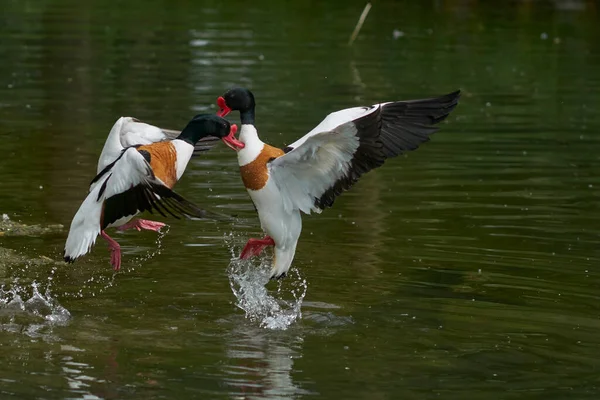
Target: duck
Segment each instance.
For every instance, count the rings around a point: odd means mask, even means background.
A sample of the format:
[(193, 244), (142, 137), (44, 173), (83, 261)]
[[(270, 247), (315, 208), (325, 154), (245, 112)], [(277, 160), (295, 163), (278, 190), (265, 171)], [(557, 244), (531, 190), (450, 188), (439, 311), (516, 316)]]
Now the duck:
[(242, 260), (258, 255), (268, 246), (274, 247), (270, 278), (277, 279), (285, 277), (293, 261), (302, 228), (301, 214), (321, 213), (325, 209), (333, 206), (335, 199), (355, 184), (360, 177), (371, 170), (382, 166), (386, 160), (416, 149), (438, 130), (437, 124), (447, 118), (457, 105), (460, 97), (460, 90), (438, 97), (415, 100), (385, 102), (368, 106), (352, 107), (330, 113), (315, 128), (283, 149), (269, 145), (260, 139), (255, 124), (255, 96), (249, 89), (237, 87), (229, 90), (217, 99), (217, 116), (224, 117), (232, 111), (240, 111), (239, 143), (230, 142), (228, 146), (236, 150), (242, 181), (257, 211), (261, 227), (266, 234), (263, 238), (250, 238), (239, 256)]
[[(131, 229), (157, 231), (166, 224), (159, 222), (132, 218), (145, 211), (156, 211), (163, 216), (170, 215), (178, 219), (182, 216), (201, 218), (208, 218), (208, 213), (172, 190), (177, 181), (181, 178), (199, 142), (206, 138), (211, 137), (220, 139), (231, 147), (239, 147), (240, 143), (235, 138), (237, 126), (213, 114), (200, 114), (195, 116), (175, 138), (143, 144), (125, 146), (114, 160), (104, 166), (92, 180), (88, 194), (73, 218), (65, 245), (63, 257), (66, 262), (71, 263), (89, 252), (99, 235), (107, 241), (111, 254), (111, 265), (115, 271), (119, 271), (121, 266), (121, 256), (120, 245), (106, 233), (106, 229), (115, 228), (120, 231)], [(99, 159), (103, 164), (113, 156)]]
[[(146, 145), (167, 140), (174, 140), (181, 132), (176, 130), (160, 128), (142, 121), (134, 117), (126, 117), (120, 117), (113, 125), (106, 140), (99, 158), (97, 168), (97, 174), (101, 172), (107, 165), (111, 163), (119, 157), (123, 150), (127, 147), (138, 145)], [(194, 150), (194, 156), (212, 148), (220, 139), (210, 136), (201, 138), (195, 145)]]

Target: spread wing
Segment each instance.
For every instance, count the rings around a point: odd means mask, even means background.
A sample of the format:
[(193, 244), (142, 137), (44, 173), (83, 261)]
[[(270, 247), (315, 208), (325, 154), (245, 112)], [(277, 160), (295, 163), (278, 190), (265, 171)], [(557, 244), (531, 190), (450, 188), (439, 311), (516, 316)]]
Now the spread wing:
[(415, 149), (422, 143), (428, 141), (431, 134), (439, 129), (434, 125), (444, 120), (456, 106), (460, 97), (460, 90), (438, 97), (425, 99), (390, 102), (378, 104), (371, 107), (356, 107), (345, 109), (331, 113), (310, 132), (287, 147), (286, 152), (299, 146), (310, 137), (324, 131), (329, 131), (342, 124), (357, 120), (369, 114), (374, 107), (381, 107), (382, 126), (380, 135), (386, 157), (393, 157)]
[(302, 144), (269, 163), (269, 172), (280, 190), (286, 211), (297, 209), (305, 213), (318, 212), (332, 205), (335, 197), (353, 185), (361, 175), (374, 168), (381, 166), (384, 162), (385, 156), (379, 136), (381, 125), (381, 107), (372, 107), (367, 114), (360, 118), (340, 125), (331, 130), (314, 134), (304, 140)]
[(107, 166), (92, 182), (91, 186), (101, 185), (97, 198), (97, 202), (105, 202), (101, 220), (101, 230), (123, 217), (128, 217), (144, 211), (156, 211), (165, 217), (167, 213), (179, 219), (181, 215), (201, 218), (205, 218), (207, 213), (164, 185), (161, 181), (156, 178), (149, 164), (135, 148), (127, 148), (121, 154), (117, 160)]
[(335, 198), (348, 189), (365, 173), (382, 165), (386, 159), (417, 148), (420, 144), (429, 140), (430, 135), (439, 128), (434, 125), (445, 119), (458, 103), (461, 92), (457, 91), (437, 98), (382, 103), (369, 107), (355, 107), (329, 114), (317, 127), (285, 149), (286, 154), (270, 162), (269, 167), (270, 176), (274, 178), (282, 194), (285, 209), (289, 211), (296, 209), (306, 213), (313, 211), (318, 212), (333, 205)]

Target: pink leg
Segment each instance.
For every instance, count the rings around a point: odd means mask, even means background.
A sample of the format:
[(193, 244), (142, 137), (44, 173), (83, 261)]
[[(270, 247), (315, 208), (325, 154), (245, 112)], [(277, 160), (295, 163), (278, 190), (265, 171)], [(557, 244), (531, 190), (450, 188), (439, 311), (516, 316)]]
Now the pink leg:
[(142, 229), (155, 231), (159, 231), (166, 224), (160, 222), (141, 219), (136, 219), (115, 229), (123, 231), (134, 228), (139, 231)]
[(111, 264), (115, 271), (119, 271), (121, 264), (121, 257), (120, 246), (115, 240), (110, 237), (103, 231), (101, 231), (101, 235), (108, 243), (109, 248), (111, 251)]
[(240, 258), (243, 259), (247, 259), (260, 254), (265, 247), (270, 246), (274, 246), (275, 244), (274, 240), (270, 236), (266, 236), (262, 239), (255, 239), (253, 238), (249, 239), (247, 243), (241, 253)]

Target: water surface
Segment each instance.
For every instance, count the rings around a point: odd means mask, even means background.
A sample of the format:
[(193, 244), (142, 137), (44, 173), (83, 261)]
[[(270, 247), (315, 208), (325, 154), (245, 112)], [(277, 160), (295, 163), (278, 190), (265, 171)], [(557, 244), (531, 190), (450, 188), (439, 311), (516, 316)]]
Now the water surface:
[(303, 233), (290, 277), (262, 286), (268, 257), (242, 263), (235, 259), (247, 239), (261, 234), (256, 214), (241, 184), (234, 155), (223, 145), (194, 160), (175, 190), (198, 204), (237, 216), (234, 222), (168, 220), (169, 231), (114, 234), (124, 249), (122, 273), (113, 275), (105, 243), (99, 242), (91, 254), (71, 265), (59, 263), (67, 231), (21, 236), (0, 235), (0, 247), (16, 251), (0, 265), (0, 398), (235, 398), (496, 399), (500, 398), (591, 399), (598, 398), (600, 267), (600, 138), (600, 27), (597, 4), (589, 1), (514, 1), (502, 7), (465, 1), (376, 2), (354, 46), (344, 46), (365, 3), (359, 2), (313, 2), (281, 4), (266, 2), (125, 2), (25, 1), (9, 0), (1, 3), (0, 130), (3, 151), (0, 161), (0, 214), (26, 225), (69, 224), (86, 193), (108, 130), (119, 116), (130, 115), (166, 128), (181, 128), (195, 112), (215, 112), (215, 98), (232, 85), (248, 86), (257, 95), (257, 126), (264, 140), (282, 147), (311, 129), (329, 112), (350, 106), (444, 94), (457, 89), (464, 91), (460, 104), (429, 144), (370, 173), (320, 216), (305, 217)]

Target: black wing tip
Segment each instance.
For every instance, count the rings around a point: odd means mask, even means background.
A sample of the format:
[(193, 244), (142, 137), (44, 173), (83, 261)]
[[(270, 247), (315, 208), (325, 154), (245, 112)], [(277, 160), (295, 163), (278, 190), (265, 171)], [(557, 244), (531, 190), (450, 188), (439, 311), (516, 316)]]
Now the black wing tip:
[(439, 96), (420, 100), (414, 100), (414, 102), (428, 102), (449, 103), (457, 103), (459, 98), (461, 97), (462, 93), (460, 89), (459, 89), (452, 92)]
[(199, 140), (195, 145), (193, 154), (196, 155), (210, 150), (218, 144), (218, 143), (221, 139), (216, 137), (210, 136), (209, 137), (205, 137)]
[[(445, 117), (456, 107), (461, 96), (461, 90), (457, 90), (455, 91), (438, 97), (416, 101), (417, 102), (421, 102), (427, 104), (429, 104), (433, 107), (437, 108), (445, 113)], [(438, 121), (433, 123), (440, 122)]]
[(64, 256), (63, 258), (65, 262), (70, 264), (74, 263), (76, 258), (75, 258), (68, 256)]
[(447, 103), (448, 103), (445, 108), (449, 114), (458, 104), (458, 102), (461, 97), (461, 90), (457, 90), (455, 91), (447, 94), (439, 98), (440, 102), (444, 102), (445, 99)]
[(161, 184), (155, 183), (157, 184), (151, 184), (151, 189), (161, 197), (160, 206), (165, 208), (170, 214), (176, 218), (179, 217), (174, 213), (178, 213), (185, 216), (203, 219), (207, 218), (208, 212), (202, 209), (173, 190)]
[(461, 92), (462, 91), (458, 90), (443, 96), (442, 96), (437, 99), (442, 103), (440, 109), (444, 113), (436, 117), (433, 117), (431, 122), (433, 126), (434, 125), (438, 124), (446, 119), (450, 114), (454, 110), (458, 104), (459, 100), (461, 96)]
[[(384, 111), (389, 117), (394, 118), (395, 114), (399, 117), (413, 119), (416, 128), (419, 125), (432, 126), (444, 121), (456, 107), (462, 94), (460, 89), (450, 93), (437, 97), (416, 100), (392, 102), (384, 106)], [(423, 121), (414, 120), (425, 117)]]
[(215, 146), (198, 146), (194, 148), (193, 155), (195, 156), (208, 151), (210, 150)]
[(462, 93), (460, 89), (457, 90), (452, 92), (442, 96), (440, 97), (444, 98), (448, 98), (456, 101), (460, 98)]
[(194, 203), (186, 202), (188, 203), (184, 204), (187, 208), (183, 213), (185, 216), (190, 217), (202, 219), (206, 219), (208, 218), (208, 214), (206, 210), (201, 209), (193, 204)]

